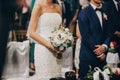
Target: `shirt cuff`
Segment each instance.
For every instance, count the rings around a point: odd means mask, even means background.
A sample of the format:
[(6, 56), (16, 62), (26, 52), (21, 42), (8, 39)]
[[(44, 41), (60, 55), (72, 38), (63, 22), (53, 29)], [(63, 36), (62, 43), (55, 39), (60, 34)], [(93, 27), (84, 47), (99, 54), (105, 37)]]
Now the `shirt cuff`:
[(103, 44), (101, 45), (105, 47), (105, 51), (107, 51), (108, 47), (106, 44)]

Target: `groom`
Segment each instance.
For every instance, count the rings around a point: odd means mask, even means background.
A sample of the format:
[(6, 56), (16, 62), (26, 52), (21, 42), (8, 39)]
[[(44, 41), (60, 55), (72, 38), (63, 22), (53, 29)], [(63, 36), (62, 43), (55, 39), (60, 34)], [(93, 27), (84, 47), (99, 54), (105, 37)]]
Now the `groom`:
[(80, 30), (82, 38), (81, 44), (80, 57), (79, 56), (80, 61), (79, 68), (80, 66), (79, 74), (79, 78), (82, 80), (84, 80), (84, 78), (88, 72), (89, 68), (89, 64), (92, 68), (97, 67), (101, 68), (106, 64), (105, 60), (106, 56), (106, 52), (108, 48), (110, 38), (109, 37), (108, 22), (107, 17), (103, 12), (101, 8), (102, 8), (102, 0), (90, 0), (90, 2), (89, 6), (82, 10), (79, 15), (78, 20)]

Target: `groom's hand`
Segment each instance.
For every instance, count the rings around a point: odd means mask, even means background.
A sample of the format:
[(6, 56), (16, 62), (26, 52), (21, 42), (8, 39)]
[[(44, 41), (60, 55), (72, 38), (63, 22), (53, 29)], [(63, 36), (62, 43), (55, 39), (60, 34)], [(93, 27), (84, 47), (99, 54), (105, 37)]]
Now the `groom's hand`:
[(101, 55), (99, 54), (104, 53), (106, 48), (104, 47), (106, 46), (99, 45), (95, 45), (96, 48), (93, 52), (97, 55)]
[(100, 58), (101, 62), (102, 61), (106, 59), (106, 55), (103, 53), (101, 54), (103, 54)]
[(102, 61), (106, 59), (106, 54), (102, 53), (96, 57), (98, 58)]
[(118, 35), (116, 36), (120, 38), (120, 31), (117, 31), (113, 34)]

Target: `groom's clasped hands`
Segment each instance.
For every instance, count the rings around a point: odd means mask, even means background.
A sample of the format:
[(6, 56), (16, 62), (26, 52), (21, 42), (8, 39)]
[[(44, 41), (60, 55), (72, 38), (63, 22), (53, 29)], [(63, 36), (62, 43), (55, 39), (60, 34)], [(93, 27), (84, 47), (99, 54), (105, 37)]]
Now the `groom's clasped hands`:
[(104, 52), (105, 52), (106, 47), (102, 45), (95, 45), (96, 49), (92, 51), (98, 56), (96, 57), (101, 59), (99, 60), (103, 60), (101, 61), (105, 60), (106, 56)]

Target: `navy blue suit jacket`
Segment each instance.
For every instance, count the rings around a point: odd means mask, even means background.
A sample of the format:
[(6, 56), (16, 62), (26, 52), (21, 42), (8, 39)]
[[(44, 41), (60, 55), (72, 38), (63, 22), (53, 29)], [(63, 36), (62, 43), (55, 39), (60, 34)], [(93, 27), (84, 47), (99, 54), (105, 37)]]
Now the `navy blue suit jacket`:
[(65, 10), (65, 14), (62, 14), (62, 17), (63, 19), (66, 18), (66, 25), (65, 23), (66, 27), (69, 27), (70, 22), (72, 18), (72, 16), (70, 8), (70, 4), (65, 1), (64, 0)]
[(81, 34), (82, 38), (81, 46), (80, 55), (80, 59), (83, 60), (89, 60), (93, 61), (97, 59), (98, 60), (96, 56), (93, 52), (93, 51), (95, 48), (96, 50), (95, 45), (100, 45), (104, 44), (109, 45), (110, 38), (109, 35), (108, 24), (107, 26), (108, 22), (108, 21), (102, 18), (102, 19), (103, 24), (101, 28), (100, 22), (97, 15), (91, 5), (89, 5), (89, 6), (82, 10), (81, 11), (79, 14), (78, 21)]
[(10, 24), (13, 24), (15, 17), (14, 18), (15, 9), (17, 8), (16, 5), (16, 1), (18, 0), (9, 1), (11, 0), (0, 0), (0, 80), (2, 80), (1, 77), (3, 73), (2, 73), (4, 65), (4, 63), (6, 56), (6, 48), (8, 39), (8, 35), (9, 29)]
[(104, 4), (104, 11), (107, 13), (109, 21), (110, 21), (111, 31), (113, 33), (117, 30), (119, 30), (120, 32), (120, 12), (118, 12), (114, 3), (113, 0), (111, 0), (107, 2)]

